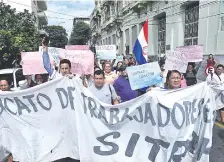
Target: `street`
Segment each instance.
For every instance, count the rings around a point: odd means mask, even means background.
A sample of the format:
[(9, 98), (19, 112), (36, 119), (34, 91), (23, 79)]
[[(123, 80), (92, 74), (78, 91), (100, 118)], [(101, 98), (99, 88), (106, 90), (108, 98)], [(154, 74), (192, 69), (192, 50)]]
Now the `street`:
[(210, 154), (210, 162), (223, 162), (224, 160), (224, 126), (218, 123), (217, 122), (214, 126), (213, 131), (213, 144)]

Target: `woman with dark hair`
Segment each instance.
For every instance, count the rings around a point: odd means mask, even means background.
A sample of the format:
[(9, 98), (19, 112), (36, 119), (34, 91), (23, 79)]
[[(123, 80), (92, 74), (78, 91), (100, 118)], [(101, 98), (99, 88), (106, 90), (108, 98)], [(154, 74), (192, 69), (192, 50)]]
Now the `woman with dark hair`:
[(123, 64), (123, 62), (122, 61), (118, 61), (116, 67), (115, 66), (116, 73), (119, 77), (120, 73), (119, 70), (120, 68)]
[(175, 70), (170, 70), (172, 71), (168, 71), (166, 80), (165, 87), (167, 89), (176, 89), (181, 88), (181, 73), (179, 71)]
[(187, 83), (187, 86), (191, 86), (197, 83), (196, 75), (196, 71), (194, 69), (194, 64), (189, 63), (187, 69), (186, 73), (184, 75), (185, 78)]

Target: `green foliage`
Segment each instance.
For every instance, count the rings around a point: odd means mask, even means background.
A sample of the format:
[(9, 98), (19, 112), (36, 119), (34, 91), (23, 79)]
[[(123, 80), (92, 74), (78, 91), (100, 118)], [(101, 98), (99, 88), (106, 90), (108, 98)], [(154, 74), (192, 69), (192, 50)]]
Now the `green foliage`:
[(47, 33), (49, 34), (50, 38), (50, 42), (49, 46), (51, 47), (64, 48), (66, 47), (64, 46), (68, 44), (68, 40), (66, 30), (61, 26), (56, 26), (52, 25), (54, 26), (47, 26), (44, 28)]
[(8, 5), (3, 4), (5, 3), (0, 3), (1, 10), (0, 15), (1, 19), (0, 20), (0, 68), (8, 68), (12, 67), (12, 64), (13, 60), (18, 60), (19, 63), (20, 61), (20, 53), (24, 51), (26, 52), (33, 51), (37, 51), (39, 46), (40, 40), (40, 38), (37, 32), (37, 28), (35, 25), (35, 17), (26, 10), (25, 11), (20, 13), (16, 13), (15, 9), (10, 9), (12, 8)]
[(72, 45), (86, 45), (91, 36), (91, 30), (89, 26), (89, 25), (84, 22), (78, 22), (73, 26), (73, 30), (70, 37), (69, 44)]

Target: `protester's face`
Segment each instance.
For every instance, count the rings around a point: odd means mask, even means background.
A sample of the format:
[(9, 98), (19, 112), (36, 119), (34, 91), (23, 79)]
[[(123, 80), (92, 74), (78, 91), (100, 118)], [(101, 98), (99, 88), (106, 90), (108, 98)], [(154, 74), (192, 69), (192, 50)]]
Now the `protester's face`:
[(123, 62), (119, 62), (117, 65), (118, 70), (121, 66), (123, 64), (121, 63)]
[(169, 79), (168, 80), (168, 85), (169, 89), (173, 89), (180, 88), (181, 84), (181, 76), (177, 73), (172, 73)]
[(70, 74), (70, 69), (69, 64), (65, 63), (64, 63), (60, 65), (60, 71), (63, 77), (64, 76), (68, 74)]
[(128, 67), (129, 61), (128, 59), (127, 59), (124, 60), (125, 65), (127, 65)]
[(9, 85), (7, 81), (5, 80), (1, 80), (0, 83), (0, 89), (3, 91), (8, 91), (9, 89)]
[(125, 77), (126, 78), (128, 78), (128, 74), (126, 70), (122, 71), (121, 70), (121, 75)]
[(217, 68), (216, 71), (217, 75), (221, 75), (224, 71), (224, 69), (221, 67)]
[(162, 66), (161, 64), (161, 71), (164, 71), (165, 70), (164, 65), (165, 67), (164, 63)]
[(13, 156), (12, 155), (8, 157), (8, 161), (6, 162), (13, 162)]
[(193, 71), (193, 66), (192, 65), (188, 65), (188, 71), (191, 71), (189, 72)]
[(104, 77), (101, 73), (101, 75), (94, 75), (94, 80), (96, 88), (97, 87), (102, 87), (104, 84)]
[(213, 57), (213, 55), (209, 55), (209, 59), (212, 59)]
[(43, 83), (43, 77), (41, 75), (37, 75), (35, 79), (35, 80), (38, 86), (39, 85)]
[(106, 73), (110, 73), (111, 71), (111, 65), (109, 64), (105, 64), (105, 69), (104, 69)]

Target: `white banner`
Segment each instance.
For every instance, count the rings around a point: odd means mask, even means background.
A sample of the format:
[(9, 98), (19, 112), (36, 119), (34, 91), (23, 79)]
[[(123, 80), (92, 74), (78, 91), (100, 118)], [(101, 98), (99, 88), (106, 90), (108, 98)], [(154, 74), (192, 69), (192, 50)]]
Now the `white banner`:
[(78, 159), (80, 158), (81, 162), (148, 162), (152, 161), (157, 162), (209, 162), (209, 153), (212, 143), (212, 130), (215, 118), (215, 112), (216, 108), (215, 97), (211, 89), (205, 82), (192, 87), (175, 91), (161, 91), (155, 90), (128, 102), (113, 106), (106, 105), (98, 100), (75, 79), (62, 78), (58, 80), (52, 81), (42, 85), (18, 92), (0, 92), (0, 145), (13, 154), (15, 161), (28, 162), (48, 162), (67, 157)]

